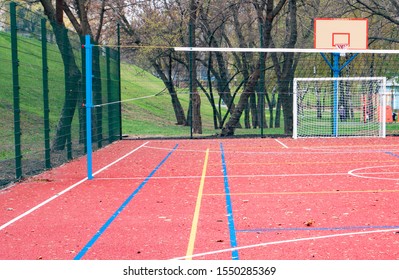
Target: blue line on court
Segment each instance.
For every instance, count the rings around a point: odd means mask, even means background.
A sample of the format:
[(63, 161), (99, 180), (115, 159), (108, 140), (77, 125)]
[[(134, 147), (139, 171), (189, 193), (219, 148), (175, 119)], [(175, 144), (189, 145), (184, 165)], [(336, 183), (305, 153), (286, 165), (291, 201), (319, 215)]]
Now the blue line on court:
[(128, 204), (138, 193), (151, 178), (155, 173), (165, 162), (173, 152), (177, 149), (178, 145), (178, 143), (167, 155), (155, 168), (141, 184), (134, 191), (122, 204), (116, 211), (107, 221), (97, 232), (92, 238), (75, 257), (74, 260), (80, 260), (94, 244), (99, 238), (106, 230), (115, 219), (124, 209)]
[[(221, 155), (222, 159), (222, 163), (224, 178), (224, 185), (226, 200), (226, 204), (228, 221), (230, 237), (230, 244), (232, 248), (236, 248), (237, 246), (236, 232), (234, 224), (234, 219), (233, 215), (231, 199), (229, 186), (228, 179), (227, 171), (224, 152), (223, 145), (224, 144), (220, 143)], [(235, 260), (239, 260), (238, 250), (232, 250), (232, 259)]]
[(385, 152), (386, 154), (399, 158), (399, 155), (396, 154), (392, 152)]
[(295, 228), (269, 228), (255, 229), (251, 229), (237, 230), (237, 232), (267, 232), (288, 231), (333, 231), (358, 230), (379, 229), (392, 229), (399, 228), (399, 226), (350, 226), (346, 227), (331, 227), (333, 228), (323, 227), (317, 228), (317, 227)]

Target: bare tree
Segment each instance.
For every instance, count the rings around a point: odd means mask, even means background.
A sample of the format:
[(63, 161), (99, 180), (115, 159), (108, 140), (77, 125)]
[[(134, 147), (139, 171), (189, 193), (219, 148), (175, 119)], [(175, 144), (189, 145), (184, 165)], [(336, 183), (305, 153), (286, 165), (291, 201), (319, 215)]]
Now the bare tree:
[[(253, 70), (245, 87), (238, 103), (235, 109), (232, 113), (230, 118), (222, 130), (221, 136), (233, 135), (236, 126), (244, 110), (248, 103), (250, 96), (254, 95), (256, 84), (258, 83), (261, 72), (261, 68), (264, 67), (264, 60), (268, 57), (265, 55), (259, 59), (255, 69)], [(284, 6), (287, 0), (281, 0), (275, 5), (273, 0), (263, 1), (257, 0), (253, 0), (252, 3), (256, 13), (258, 22), (258, 26), (262, 26), (262, 34), (265, 48), (269, 47), (272, 43), (272, 38), (271, 34), (273, 25), (273, 21), (280, 12)]]
[[(284, 118), (284, 129), (286, 135), (292, 134), (293, 124), (293, 119), (292, 112), (293, 106), (292, 83), (295, 71), (294, 53), (283, 53), (279, 59), (276, 53), (272, 53), (272, 56), (277, 77), (277, 82), (279, 90), (281, 102), (283, 108)], [(284, 47), (289, 48), (294, 48), (296, 44), (298, 35), (297, 32), (297, 8), (295, 0), (288, 0), (288, 14), (286, 18), (286, 23), (285, 42)]]
[[(63, 20), (63, 14), (65, 13), (79, 36), (90, 35), (96, 43), (99, 41), (104, 20), (106, 0), (91, 2), (87, 0), (69, 0), (71, 1), (57, 0), (55, 8), (52, 0), (40, 0), (40, 1), (53, 29), (55, 35), (56, 41), (61, 53), (64, 65), (66, 79), (65, 100), (59, 121), (57, 126), (56, 135), (53, 142), (53, 149), (58, 150), (63, 150), (71, 135), (71, 125), (76, 109), (78, 100), (83, 100), (79, 90), (82, 76), (76, 62), (72, 44), (67, 31), (68, 31)], [(99, 48), (93, 48), (93, 69), (96, 74), (93, 80), (94, 101), (101, 104), (101, 87), (99, 57)], [(102, 108), (96, 108), (94, 122), (99, 130), (92, 135), (97, 139), (99, 147), (101, 146), (102, 136), (101, 126), (102, 116)], [(93, 32), (91, 24), (96, 24), (97, 31)]]
[(181, 63), (187, 68), (187, 63), (177, 54), (166, 48), (155, 48), (150, 46), (176, 46), (185, 35), (182, 26), (186, 27), (187, 23), (184, 18), (179, 16), (182, 12), (179, 5), (179, 1), (170, 2), (168, 1), (153, 1), (137, 2), (121, 0), (115, 1), (110, 5), (116, 20), (120, 25), (123, 31), (121, 35), (121, 42), (125, 45), (131, 45), (133, 48), (123, 48), (124, 57), (137, 64), (142, 68), (148, 71), (153, 72), (162, 80), (171, 98), (171, 102), (175, 116), (177, 125), (188, 125), (188, 123), (175, 86), (175, 77)]
[[(196, 67), (195, 52), (190, 52), (189, 64), (191, 64), (190, 71), (189, 75), (190, 75), (191, 84), (190, 88), (191, 118), (192, 133), (202, 134), (202, 122), (200, 109), (201, 107), (201, 98), (197, 89), (198, 88), (197, 81), (197, 74)], [(196, 47), (196, 33), (197, 19), (199, 8), (198, 4), (196, 0), (190, 0), (189, 7), (189, 39), (189, 43), (191, 47)]]
[(51, 0), (40, 0), (46, 14), (53, 29), (54, 35), (64, 63), (65, 75), (67, 80), (65, 92), (65, 99), (58, 124), (57, 126), (56, 135), (53, 142), (53, 150), (63, 150), (71, 135), (71, 125), (76, 109), (79, 92), (79, 85), (81, 77), (81, 73), (77, 65), (73, 51), (73, 47), (68, 35), (66, 26), (63, 21), (60, 20), (60, 9), (62, 6), (60, 2), (57, 2), (58, 11), (53, 5)]
[[(372, 0), (346, 0), (347, 5), (351, 8), (353, 12), (360, 11), (364, 13), (371, 18), (375, 17), (379, 19), (375, 24), (377, 28), (374, 30), (372, 25), (371, 27), (372, 29), (369, 36), (370, 43), (377, 41), (385, 41), (389, 43), (399, 43), (398, 35), (399, 17), (399, 0), (378, 0), (380, 1)], [(387, 23), (388, 23), (397, 27), (394, 29), (386, 27)]]

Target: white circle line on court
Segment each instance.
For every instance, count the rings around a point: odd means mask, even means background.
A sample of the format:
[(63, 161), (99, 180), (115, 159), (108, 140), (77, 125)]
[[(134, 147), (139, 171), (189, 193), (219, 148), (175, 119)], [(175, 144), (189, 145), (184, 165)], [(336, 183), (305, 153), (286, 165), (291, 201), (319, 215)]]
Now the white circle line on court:
[(370, 176), (366, 176), (368, 175), (375, 174), (379, 175), (384, 174), (395, 174), (399, 172), (357, 172), (359, 171), (368, 170), (378, 168), (395, 167), (393, 166), (398, 167), (398, 165), (390, 165), (388, 166), (376, 166), (366, 167), (354, 169), (349, 171), (348, 174), (355, 177), (369, 179), (388, 180), (398, 181), (399, 179), (399, 178), (378, 177)]
[(247, 249), (263, 247), (273, 245), (298, 242), (311, 241), (323, 239), (343, 237), (357, 235), (365, 235), (370, 234), (385, 233), (399, 231), (399, 227), (394, 229), (390, 229), (370, 231), (353, 232), (338, 234), (327, 235), (310, 237), (285, 240), (269, 242), (262, 243), (236, 247), (207, 252), (196, 254), (190, 256), (178, 257), (171, 259), (174, 260), (182, 260), (188, 257), (195, 258), (229, 252), (237, 250), (243, 250)]

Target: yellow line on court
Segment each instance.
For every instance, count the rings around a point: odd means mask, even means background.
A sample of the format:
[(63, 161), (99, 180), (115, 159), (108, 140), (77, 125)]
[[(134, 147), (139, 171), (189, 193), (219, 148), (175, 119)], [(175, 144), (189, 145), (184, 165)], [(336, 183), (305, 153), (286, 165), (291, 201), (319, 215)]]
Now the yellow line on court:
[(205, 157), (202, 174), (199, 187), (196, 204), (193, 220), (190, 235), (187, 252), (186, 255), (187, 256), (186, 260), (192, 260), (192, 256), (194, 251), (194, 247), (196, 236), (199, 218), (199, 216), (201, 204), (203, 194), (203, 190), (204, 186), (207, 167), (208, 163), (209, 153), (209, 147), (206, 151)]
[[(342, 190), (337, 190), (335, 191), (324, 191), (310, 192), (312, 191), (306, 192), (269, 192), (249, 193), (251, 192), (245, 193), (233, 193), (229, 194), (232, 196), (251, 195), (294, 195), (315, 194), (332, 194), (353, 193), (394, 193), (399, 192), (399, 190), (346, 190), (348, 191)], [(220, 196), (225, 194), (206, 194), (203, 196)]]

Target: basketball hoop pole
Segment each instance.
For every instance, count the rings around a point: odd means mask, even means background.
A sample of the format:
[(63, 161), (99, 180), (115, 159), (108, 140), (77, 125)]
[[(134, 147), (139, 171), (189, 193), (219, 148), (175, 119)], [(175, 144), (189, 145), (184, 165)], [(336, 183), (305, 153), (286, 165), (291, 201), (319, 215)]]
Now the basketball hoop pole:
[[(340, 65), (340, 59), (341, 53), (339, 52), (335, 52), (337, 53), (332, 53), (333, 59), (333, 64), (329, 61), (324, 53), (321, 53), (321, 55), (330, 68), (333, 74), (333, 77), (336, 78), (340, 77), (340, 74), (343, 69), (347, 66), (357, 57), (358, 53), (354, 54), (341, 66)], [(332, 135), (335, 137), (339, 136), (338, 135), (338, 121), (339, 113), (338, 115), (339, 105), (339, 92), (338, 81), (334, 81), (334, 92), (333, 99), (332, 126)]]
[[(368, 19), (364, 18), (314, 18), (314, 49), (320, 49), (323, 58), (332, 70), (332, 75), (334, 78), (338, 78), (342, 70), (351, 63), (356, 56), (360, 53), (367, 51), (368, 45)], [(332, 133), (336, 138), (338, 135), (338, 129), (339, 85), (336, 79), (334, 82), (334, 94), (332, 108)], [(345, 56), (348, 49), (352, 50), (359, 50), (358, 53), (353, 55), (341, 66), (339, 62), (341, 56)], [(332, 62), (330, 62), (322, 52), (327, 53), (321, 49), (329, 49), (331, 48), (337, 48), (338, 52), (332, 52)]]

